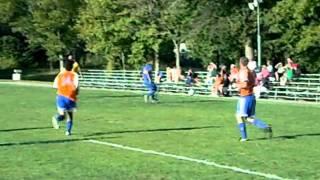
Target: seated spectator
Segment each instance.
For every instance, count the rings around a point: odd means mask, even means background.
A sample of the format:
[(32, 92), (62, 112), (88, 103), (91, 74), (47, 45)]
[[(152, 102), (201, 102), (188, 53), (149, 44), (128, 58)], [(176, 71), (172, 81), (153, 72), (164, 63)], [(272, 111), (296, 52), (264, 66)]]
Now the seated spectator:
[(169, 66), (166, 68), (166, 78), (167, 82), (172, 82), (173, 81), (172, 70)]
[(222, 92), (223, 84), (223, 76), (222, 78), (221, 74), (217, 74), (216, 79), (215, 77), (215, 82), (212, 89), (212, 95), (217, 96), (218, 96), (219, 92)]
[(299, 68), (299, 64), (293, 64), (294, 77), (296, 77), (296, 78), (300, 76), (301, 74), (301, 69)]
[(252, 59), (249, 59), (248, 66), (248, 67), (251, 71), (255, 71), (257, 67), (256, 61)]
[(267, 70), (269, 71), (270, 75), (271, 77), (273, 73), (273, 66), (271, 61), (269, 59), (267, 62)]
[(266, 65), (263, 65), (262, 68), (261, 72), (257, 75), (256, 80), (256, 84), (259, 85), (259, 84), (267, 88), (269, 88), (269, 81), (270, 73)]
[(220, 73), (216, 76), (216, 80), (214, 85), (212, 94), (216, 96), (220, 95), (227, 96), (228, 94), (228, 90), (230, 83), (228, 76), (225, 70), (223, 68)]
[(239, 70), (238, 69), (234, 64), (231, 64), (230, 67), (230, 74), (229, 79), (231, 83), (232, 83), (236, 82), (238, 75)]
[(293, 77), (294, 73), (293, 75), (293, 61), (289, 58), (288, 57), (288, 62), (285, 67), (286, 75), (288, 81), (291, 81)]
[(194, 74), (192, 69), (190, 67), (189, 69), (186, 76), (186, 84), (190, 86), (192, 85), (193, 81), (193, 74)]
[(275, 66), (276, 67), (274, 68), (278, 70), (275, 72), (276, 81), (279, 81), (281, 79), (279, 78), (283, 76), (285, 72), (285, 68), (281, 62), (279, 63)]
[(280, 81), (280, 86), (285, 86), (287, 83), (287, 73), (285, 73), (281, 76)]
[(217, 68), (216, 63), (215, 65), (212, 61), (208, 66), (207, 69), (207, 77), (206, 81), (208, 85), (212, 85), (212, 82), (213, 84), (215, 78), (217, 74)]

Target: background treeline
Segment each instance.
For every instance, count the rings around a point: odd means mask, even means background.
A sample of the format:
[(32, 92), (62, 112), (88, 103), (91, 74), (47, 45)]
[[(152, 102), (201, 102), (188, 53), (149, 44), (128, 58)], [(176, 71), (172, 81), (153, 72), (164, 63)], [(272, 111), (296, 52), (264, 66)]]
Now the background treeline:
[[(83, 66), (113, 69), (137, 69), (147, 61), (152, 60), (161, 66), (204, 67), (211, 61), (220, 64), (228, 64), (233, 63), (246, 52), (246, 56), (255, 56), (256, 38), (256, 11), (251, 11), (248, 7), (248, 3), (252, 0), (0, 0), (0, 69), (5, 69), (19, 67), (29, 68), (42, 67), (56, 67), (60, 55), (74, 54)], [(265, 0), (261, 5), (262, 63), (269, 59), (275, 62), (284, 61), (285, 57), (290, 56), (301, 65), (307, 72), (319, 72), (320, 68), (320, 0)], [(188, 51), (176, 51), (182, 42), (187, 45)]]

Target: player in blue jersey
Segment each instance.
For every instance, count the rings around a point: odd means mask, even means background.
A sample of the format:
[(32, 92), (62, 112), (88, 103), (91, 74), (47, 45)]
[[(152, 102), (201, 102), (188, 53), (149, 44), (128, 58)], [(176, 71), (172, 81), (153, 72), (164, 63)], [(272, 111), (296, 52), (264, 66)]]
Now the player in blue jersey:
[(149, 63), (144, 66), (142, 71), (143, 75), (142, 74), (143, 82), (144, 86), (147, 88), (148, 92), (145, 96), (144, 94), (144, 100), (147, 104), (150, 100), (153, 103), (158, 102), (158, 100), (155, 96), (156, 90), (157, 92), (157, 87), (155, 83), (153, 82), (152, 77), (152, 72), (153, 68), (151, 63)]

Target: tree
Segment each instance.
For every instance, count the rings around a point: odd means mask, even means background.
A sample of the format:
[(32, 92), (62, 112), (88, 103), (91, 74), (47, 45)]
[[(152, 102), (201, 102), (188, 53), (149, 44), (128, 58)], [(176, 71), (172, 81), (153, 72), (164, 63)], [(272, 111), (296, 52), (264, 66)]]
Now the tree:
[(275, 54), (280, 54), (283, 56), (292, 56), (302, 65), (310, 72), (319, 72), (320, 68), (320, 44), (318, 40), (320, 37), (320, 19), (319, 21), (320, 13), (320, 0), (289, 0), (285, 1), (281, 1), (276, 4), (267, 15), (265, 22), (269, 28), (268, 39), (267, 44), (270, 50)]
[(58, 55), (63, 54), (68, 52), (75, 46), (77, 42), (76, 37), (76, 33), (73, 27), (75, 18), (77, 16), (78, 8), (81, 4), (81, 0), (40, 0), (36, 1), (28, 0), (23, 2), (19, 2), (17, 5), (24, 8), (24, 14), (14, 19), (10, 24), (14, 32), (20, 33), (27, 38), (27, 42), (31, 48), (41, 48), (45, 50), (50, 63), (50, 69), (53, 69), (52, 63), (58, 60)]

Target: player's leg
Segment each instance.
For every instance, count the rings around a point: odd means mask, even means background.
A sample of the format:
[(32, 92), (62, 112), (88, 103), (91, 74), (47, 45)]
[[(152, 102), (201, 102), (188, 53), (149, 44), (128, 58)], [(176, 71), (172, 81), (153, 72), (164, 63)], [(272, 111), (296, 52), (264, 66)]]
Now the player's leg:
[(157, 87), (155, 83), (151, 83), (151, 98), (153, 102), (159, 101), (158, 100), (156, 97)]
[(270, 139), (272, 136), (272, 129), (270, 125), (269, 125), (264, 121), (255, 117), (255, 113), (256, 101), (254, 96), (252, 96), (248, 101), (248, 115), (249, 117), (247, 119), (248, 122), (260, 129), (262, 129), (269, 134)]
[(59, 122), (64, 120), (65, 118), (65, 103), (64, 99), (60, 96), (57, 96), (56, 101), (57, 110), (57, 114), (52, 117), (52, 124), (55, 129), (59, 129)]
[(247, 114), (245, 110), (246, 106), (246, 98), (244, 97), (240, 97), (237, 106), (237, 111), (236, 115), (237, 125), (240, 132), (241, 138), (240, 142), (241, 141), (246, 141), (247, 139), (247, 134), (245, 121), (247, 116)]
[(148, 93), (144, 95), (144, 102), (147, 103), (149, 102), (149, 100), (151, 97), (152, 92), (151, 91), (151, 87), (150, 83), (144, 83), (144, 85), (146, 88), (148, 92), (146, 92)]
[(73, 100), (68, 100), (67, 107), (67, 115), (68, 115), (66, 123), (66, 135), (68, 136), (72, 135), (71, 134), (73, 123), (73, 113), (76, 107), (76, 102), (72, 101)]
[(67, 111), (68, 117), (66, 123), (66, 135), (69, 136), (71, 135), (71, 132), (73, 124), (73, 112), (71, 111)]

